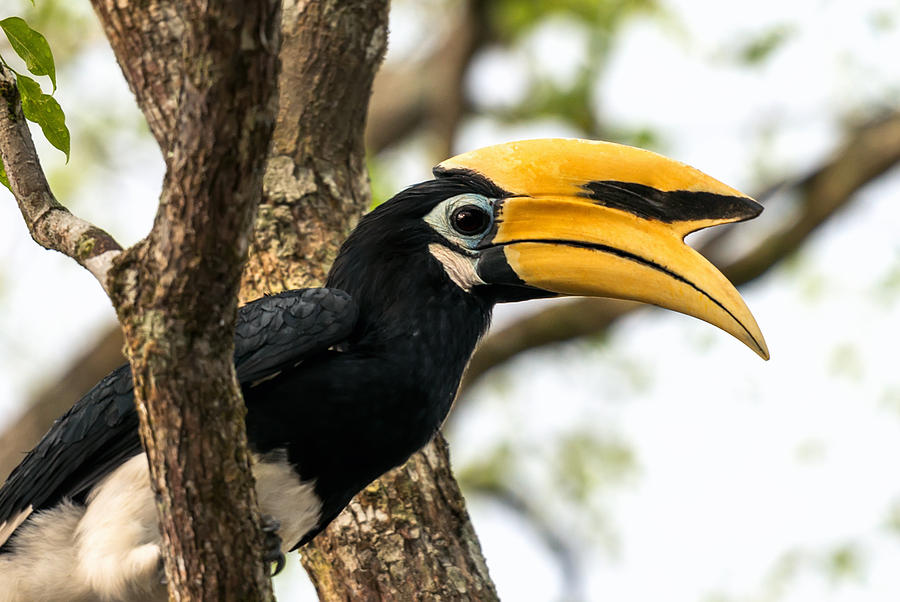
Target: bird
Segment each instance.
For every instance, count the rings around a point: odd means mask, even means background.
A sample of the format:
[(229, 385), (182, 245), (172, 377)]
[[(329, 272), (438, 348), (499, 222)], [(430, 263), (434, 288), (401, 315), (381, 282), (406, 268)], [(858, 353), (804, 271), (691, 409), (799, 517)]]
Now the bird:
[[(433, 169), (434, 178), (408, 187), (361, 218), (340, 249), (323, 287), (293, 290), (258, 298), (239, 309), (234, 335), (234, 361), (246, 406), (246, 427), (260, 507), (275, 538), (276, 556), (298, 548), (320, 533), (362, 488), (403, 461), (431, 440), (448, 413), (467, 364), (496, 304), (562, 296), (595, 296), (637, 300), (697, 317), (731, 334), (764, 359), (770, 356), (760, 328), (741, 296), (723, 274), (683, 240), (696, 229), (754, 218), (763, 208), (751, 198), (692, 167), (649, 151), (609, 142), (574, 139), (537, 139), (496, 144), (447, 159)], [(58, 420), (8, 477), (0, 492), (0, 600), (165, 600), (167, 595), (161, 577), (161, 541), (147, 463), (139, 438), (130, 367), (126, 364), (105, 377)]]

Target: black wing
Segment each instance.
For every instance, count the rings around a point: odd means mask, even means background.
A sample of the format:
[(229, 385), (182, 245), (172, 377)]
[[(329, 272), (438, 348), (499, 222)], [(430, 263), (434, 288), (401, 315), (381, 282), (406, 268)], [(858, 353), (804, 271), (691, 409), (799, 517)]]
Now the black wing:
[(288, 291), (260, 299), (241, 308), (235, 331), (235, 362), (238, 381), (245, 385), (275, 375), (281, 370), (292, 366), (315, 352), (322, 351), (342, 341), (349, 336), (357, 321), (358, 311), (355, 303), (347, 293), (337, 289), (315, 288)]
[[(133, 383), (130, 369), (127, 363), (106, 376), (68, 411), (56, 421), (37, 445), (12, 472), (0, 491), (0, 532), (4, 523), (31, 506), (33, 511), (54, 506), (66, 497), (82, 502), (93, 485), (120, 464), (142, 451), (138, 433), (138, 420), (133, 401)], [(358, 313), (356, 305), (345, 292), (335, 289), (320, 288), (290, 291), (256, 300), (240, 308), (235, 333), (235, 363), (239, 381), (244, 385), (268, 377), (346, 339), (355, 325)]]
[(0, 492), (0, 525), (30, 506), (35, 510), (54, 505), (63, 497), (82, 500), (87, 489), (112, 469), (141, 450), (137, 429), (138, 421), (133, 403), (132, 376), (128, 365), (124, 365), (106, 376), (69, 410), (55, 422), (37, 445), (12, 472)]

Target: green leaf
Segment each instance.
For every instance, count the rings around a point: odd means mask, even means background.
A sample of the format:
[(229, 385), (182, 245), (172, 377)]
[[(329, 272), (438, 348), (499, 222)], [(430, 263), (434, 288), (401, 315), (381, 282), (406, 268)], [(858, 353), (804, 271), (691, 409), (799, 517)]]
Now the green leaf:
[(64, 153), (68, 162), (70, 147), (70, 135), (65, 123), (65, 115), (58, 102), (51, 96), (43, 93), (38, 83), (29, 77), (16, 73), (17, 86), (21, 95), (23, 112), (27, 119), (38, 124), (49, 142)]
[(0, 159), (0, 184), (2, 184), (11, 191), (11, 187), (1, 158)]
[(43, 35), (33, 29), (22, 19), (18, 17), (10, 17), (0, 21), (0, 26), (4, 31), (13, 49), (24, 61), (29, 71), (36, 75), (48, 75), (51, 81), (55, 92), (56, 88), (56, 79), (55, 66), (49, 44)]

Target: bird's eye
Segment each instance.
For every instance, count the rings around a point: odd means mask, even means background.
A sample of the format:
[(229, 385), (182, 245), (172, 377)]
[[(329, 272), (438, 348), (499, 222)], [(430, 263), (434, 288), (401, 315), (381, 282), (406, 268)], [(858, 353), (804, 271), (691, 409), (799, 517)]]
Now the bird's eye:
[(466, 205), (456, 209), (452, 215), (452, 225), (455, 230), (461, 234), (469, 236), (481, 233), (486, 230), (490, 223), (490, 217), (481, 207), (474, 205)]

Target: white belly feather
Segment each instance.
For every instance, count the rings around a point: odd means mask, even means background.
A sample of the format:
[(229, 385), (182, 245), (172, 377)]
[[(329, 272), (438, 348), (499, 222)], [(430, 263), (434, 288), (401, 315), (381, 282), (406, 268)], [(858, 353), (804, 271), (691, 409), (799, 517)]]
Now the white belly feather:
[[(140, 454), (121, 465), (97, 484), (90, 493), (86, 507), (65, 501), (51, 509), (21, 517), (25, 522), (17, 528), (11, 551), (0, 555), (0, 602), (19, 602), (45, 600), (63, 600), (75, 602), (94, 600), (150, 601), (166, 599), (166, 590), (159, 582), (160, 550), (161, 540), (145, 454)], [(253, 470), (261, 512), (275, 517), (281, 524), (282, 551), (286, 552), (320, 519), (321, 507), (312, 482), (302, 482), (287, 462), (285, 453), (273, 453), (264, 457), (254, 456)]]

